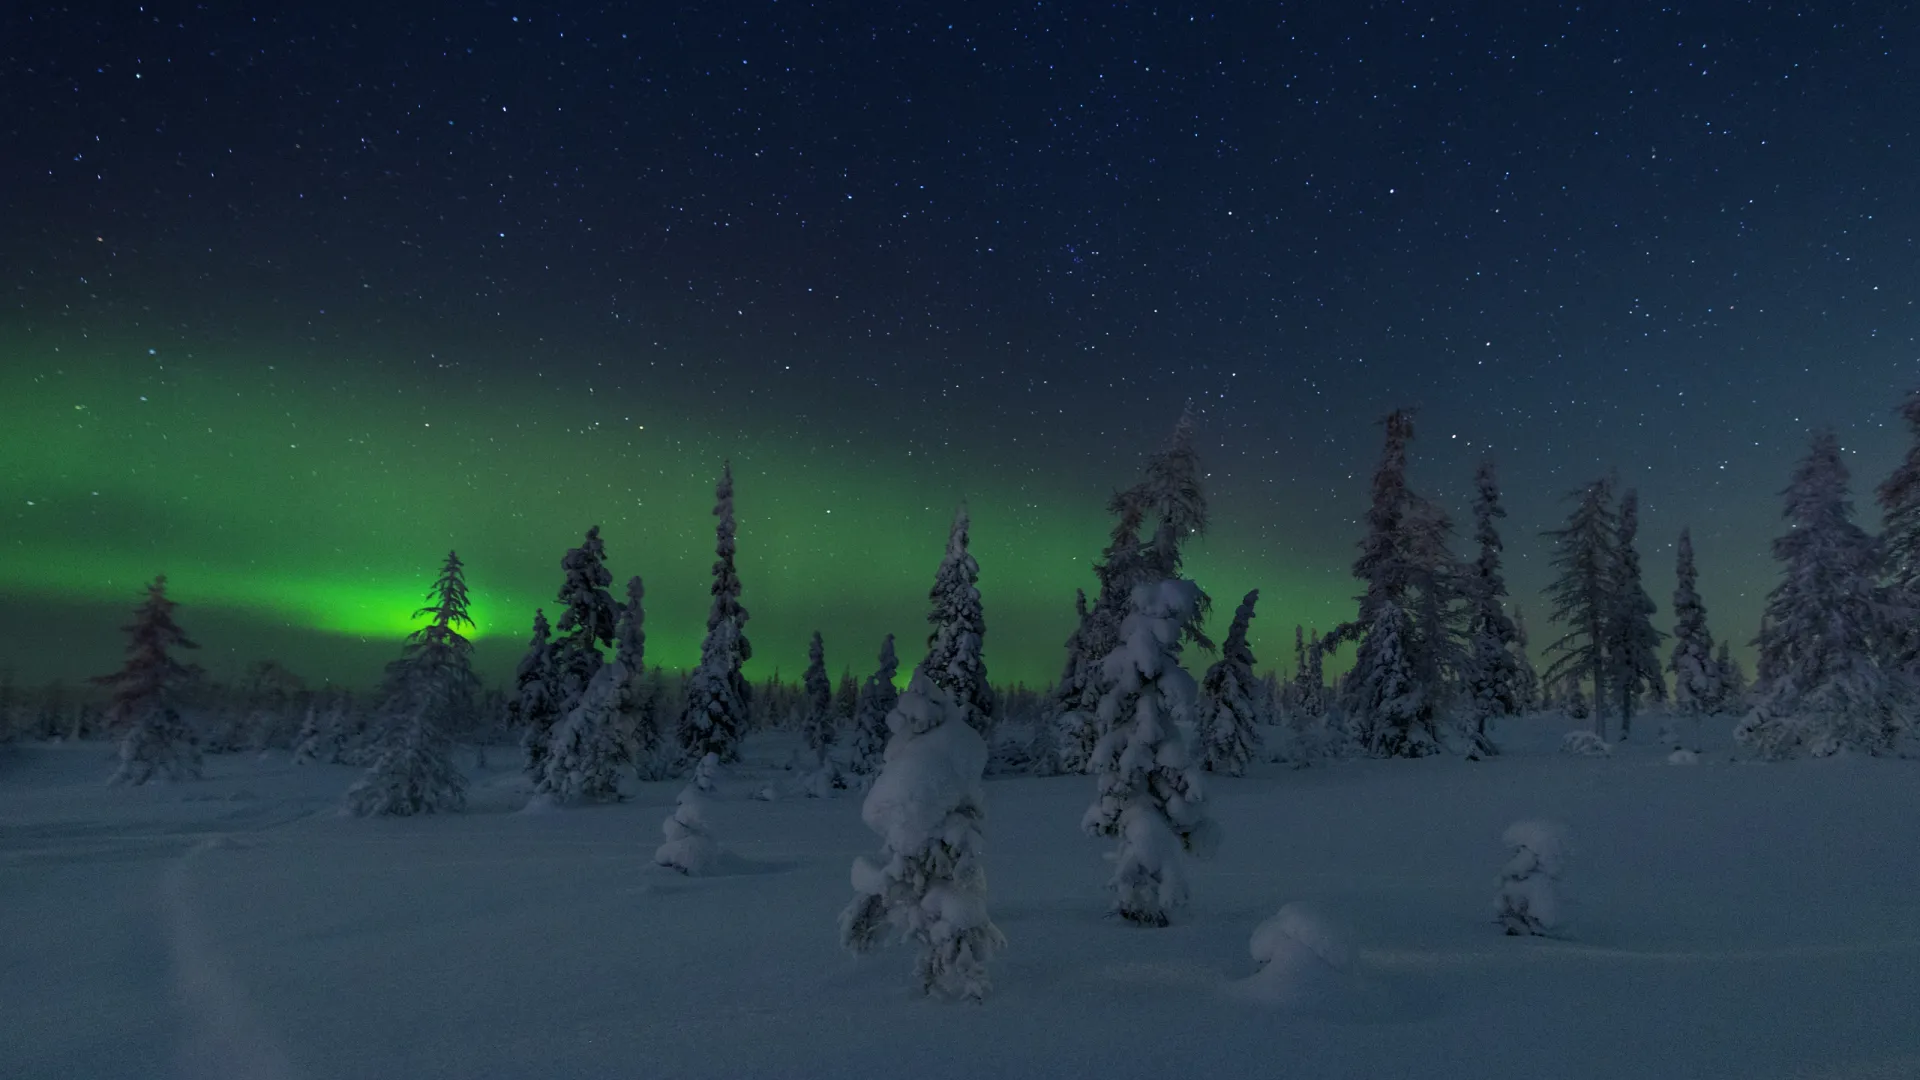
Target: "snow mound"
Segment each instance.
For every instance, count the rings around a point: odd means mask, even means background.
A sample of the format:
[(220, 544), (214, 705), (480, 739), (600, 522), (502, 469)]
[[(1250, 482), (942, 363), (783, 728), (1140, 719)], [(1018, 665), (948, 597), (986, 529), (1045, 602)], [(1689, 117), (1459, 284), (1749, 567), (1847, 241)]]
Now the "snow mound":
[(1243, 994), (1263, 1003), (1278, 1005), (1324, 1004), (1352, 996), (1354, 956), (1347, 933), (1332, 920), (1306, 904), (1290, 902), (1256, 928), (1249, 942), (1249, 953), (1259, 967), (1255, 974), (1237, 985)]
[(1598, 757), (1611, 757), (1614, 748), (1594, 732), (1587, 730), (1574, 730), (1566, 733), (1561, 742), (1561, 752), (1575, 756)]
[(1666, 763), (1670, 765), (1698, 765), (1700, 756), (1694, 751), (1683, 748), (1677, 748), (1667, 756)]

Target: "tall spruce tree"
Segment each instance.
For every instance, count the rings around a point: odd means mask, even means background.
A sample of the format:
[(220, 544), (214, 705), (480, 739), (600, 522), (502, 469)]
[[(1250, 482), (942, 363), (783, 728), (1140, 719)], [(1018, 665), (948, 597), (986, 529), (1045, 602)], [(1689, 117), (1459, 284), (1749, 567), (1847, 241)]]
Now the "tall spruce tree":
[(642, 577), (630, 577), (615, 634), (616, 700), (614, 707), (618, 717), (614, 728), (630, 747), (626, 755), (634, 762), (641, 780), (653, 780), (665, 778), (665, 746), (658, 713), (660, 687), (657, 679), (648, 672), (645, 659), (645, 589)]
[(549, 624), (542, 610), (536, 609), (532, 638), (516, 669), (514, 691), (509, 703), (510, 719), (520, 729), (522, 746), (526, 754), (525, 772), (529, 781), (537, 782), (544, 773), (546, 756), (553, 726), (558, 718), (559, 695)]
[(619, 617), (619, 607), (608, 590), (613, 578), (605, 566), (605, 548), (597, 525), (589, 528), (581, 545), (568, 551), (563, 558), (564, 583), (557, 597), (562, 611), (555, 629), (558, 636), (553, 645), (559, 712), (563, 716), (572, 710), (604, 662), (601, 646), (613, 646)]
[(1099, 739), (1097, 709), (1108, 688), (1102, 665), (1105, 657), (1118, 645), (1120, 624), (1131, 587), (1145, 579), (1145, 566), (1140, 532), (1145, 520), (1145, 507), (1133, 490), (1114, 493), (1107, 508), (1116, 517), (1108, 542), (1094, 568), (1099, 587), (1092, 607), (1085, 605), (1083, 592), (1077, 604), (1078, 624), (1068, 643), (1068, 669), (1056, 686), (1052, 711), (1059, 744), (1060, 763), (1065, 772), (1085, 772), (1089, 766), (1093, 746)]
[[(1085, 771), (1101, 731), (1095, 714), (1112, 688), (1103, 661), (1121, 642), (1121, 629), (1135, 586), (1179, 575), (1186, 541), (1205, 533), (1209, 521), (1195, 439), (1195, 412), (1188, 402), (1168, 439), (1146, 462), (1141, 481), (1111, 496), (1107, 509), (1115, 518), (1109, 540), (1093, 570), (1100, 588), (1090, 608), (1080, 601), (1077, 630), (1069, 642), (1068, 670), (1057, 684), (1048, 710), (1058, 739), (1059, 764), (1065, 771)], [(1201, 591), (1189, 623), (1181, 628), (1182, 637), (1211, 650), (1202, 625), (1211, 600)], [(1150, 523), (1151, 535), (1141, 535)]]
[(1674, 700), (1681, 714), (1693, 719), (1722, 711), (1727, 695), (1721, 668), (1713, 654), (1714, 644), (1708, 629), (1706, 609), (1697, 589), (1697, 570), (1690, 530), (1682, 528), (1676, 548), (1676, 587), (1673, 597), (1675, 623), (1674, 644), (1668, 667), (1675, 677)]
[(985, 737), (990, 735), (994, 713), (993, 698), (982, 654), (985, 627), (980, 593), (977, 586), (979, 567), (968, 549), (970, 520), (964, 503), (955, 511), (944, 557), (939, 564), (930, 594), (928, 653), (919, 666), (934, 683), (947, 691), (965, 711), (968, 724)]
[(1878, 488), (1875, 496), (1884, 516), (1881, 540), (1888, 630), (1882, 645), (1889, 667), (1910, 680), (1920, 679), (1920, 389), (1909, 392), (1898, 409), (1909, 429), (1910, 443), (1901, 463)]
[[(1424, 756), (1440, 749), (1439, 722), (1446, 693), (1445, 677), (1462, 664), (1451, 628), (1460, 572), (1448, 548), (1452, 522), (1438, 506), (1411, 489), (1407, 479), (1408, 446), (1415, 434), (1412, 415), (1398, 409), (1381, 420), (1386, 433), (1382, 456), (1373, 475), (1366, 529), (1352, 572), (1365, 584), (1357, 619), (1328, 634), (1328, 645), (1359, 639), (1354, 667), (1342, 684), (1342, 704), (1359, 743), (1374, 756)], [(1392, 632), (1392, 642), (1367, 642), (1376, 629)], [(1406, 685), (1385, 698), (1382, 689), (1404, 680)]]
[(1483, 754), (1496, 749), (1488, 729), (1489, 720), (1515, 715), (1521, 711), (1522, 680), (1516, 654), (1517, 630), (1504, 609), (1507, 590), (1501, 568), (1502, 541), (1497, 528), (1497, 519), (1505, 517), (1493, 463), (1484, 460), (1476, 470), (1473, 512), (1478, 553), (1464, 588), (1469, 608), (1467, 627), (1468, 641), (1464, 687), (1475, 746)]
[(899, 696), (894, 683), (899, 667), (892, 634), (887, 634), (881, 647), (876, 670), (864, 683), (854, 711), (852, 769), (857, 774), (870, 776), (878, 771), (889, 735), (887, 718), (894, 708)]
[(463, 809), (467, 780), (453, 764), (450, 732), (470, 726), (480, 683), (471, 666), (472, 645), (457, 628), (472, 625), (462, 561), (450, 551), (428, 595), (430, 603), (414, 613), (414, 618), (430, 617), (431, 622), (410, 634), (399, 658), (388, 666), (377, 713), (383, 735), (375, 759), (363, 776), (344, 794), (344, 809), (353, 816), (410, 815)]
[(1653, 627), (1651, 619), (1657, 608), (1644, 588), (1636, 544), (1639, 517), (1637, 492), (1630, 489), (1621, 496), (1617, 521), (1616, 562), (1605, 652), (1610, 670), (1609, 683), (1620, 719), (1620, 739), (1630, 739), (1632, 719), (1642, 697), (1658, 704), (1666, 701), (1666, 688), (1657, 653), (1663, 635)]
[(699, 664), (688, 680), (678, 733), (681, 744), (690, 759), (699, 760), (709, 753), (717, 754), (722, 764), (739, 760), (739, 745), (748, 724), (751, 694), (741, 670), (753, 652), (743, 629), (750, 615), (740, 602), (741, 584), (735, 566), (736, 536), (731, 469), (728, 461), (716, 486), (716, 560), (713, 566), (712, 600)]
[(1736, 730), (1737, 739), (1763, 757), (1824, 756), (1844, 749), (1880, 755), (1891, 752), (1907, 723), (1913, 699), (1905, 679), (1883, 667), (1887, 611), (1878, 584), (1879, 557), (1875, 542), (1852, 519), (1848, 473), (1835, 435), (1823, 431), (1815, 436), (1807, 456), (1798, 464), (1784, 493), (1789, 531), (1773, 541), (1773, 554), (1782, 566), (1782, 581), (1770, 592), (1758, 644), (1764, 677), (1757, 689), (1758, 701)]
[[(536, 796), (573, 798), (586, 771), (601, 776), (611, 769), (596, 760), (604, 742), (601, 728), (614, 720), (614, 686), (603, 686), (591, 708), (582, 712), (581, 705), (606, 663), (601, 646), (613, 646), (621, 612), (608, 589), (614, 579), (605, 565), (605, 548), (597, 525), (588, 529), (581, 545), (568, 550), (561, 562), (565, 578), (557, 597), (561, 610), (552, 647), (553, 717), (546, 746), (529, 747), (528, 769)], [(599, 781), (592, 781), (596, 798), (608, 795)], [(564, 761), (557, 763), (552, 759), (565, 740)]]
[(1259, 718), (1256, 707), (1257, 685), (1253, 672), (1255, 660), (1246, 638), (1260, 592), (1253, 590), (1246, 594), (1235, 614), (1221, 648), (1219, 659), (1208, 668), (1201, 682), (1199, 705), (1195, 721), (1195, 734), (1204, 770), (1240, 776), (1260, 749)]
[(823, 636), (816, 629), (811, 636), (808, 653), (809, 663), (802, 676), (802, 713), (800, 727), (808, 749), (823, 763), (836, 737), (836, 720), (833, 704), (833, 687), (825, 666)]
[(1551, 605), (1551, 617), (1566, 626), (1566, 633), (1547, 646), (1546, 652), (1553, 657), (1544, 676), (1548, 682), (1578, 691), (1582, 677), (1591, 681), (1595, 732), (1604, 738), (1607, 730), (1603, 707), (1609, 669), (1606, 645), (1615, 602), (1619, 525), (1613, 497), (1613, 480), (1609, 477), (1595, 480), (1568, 495), (1576, 503), (1564, 527), (1542, 534), (1554, 541), (1555, 551), (1551, 564), (1560, 574), (1545, 590)]
[(159, 774), (174, 781), (199, 777), (203, 760), (193, 732), (180, 712), (182, 690), (198, 675), (198, 669), (173, 659), (173, 650), (197, 648), (173, 619), (177, 604), (167, 596), (165, 575), (160, 575), (148, 586), (146, 599), (135, 609), (133, 621), (124, 628), (129, 637), (126, 658), (120, 671), (93, 680), (111, 690), (108, 718), (110, 729), (121, 733), (118, 763), (108, 782), (138, 787)]

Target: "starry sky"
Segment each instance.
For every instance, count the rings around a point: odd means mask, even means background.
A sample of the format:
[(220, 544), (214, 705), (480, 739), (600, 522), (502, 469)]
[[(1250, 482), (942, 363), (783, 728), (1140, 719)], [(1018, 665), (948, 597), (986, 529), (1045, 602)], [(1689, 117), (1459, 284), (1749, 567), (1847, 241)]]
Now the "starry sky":
[(690, 664), (704, 624), (715, 474), (734, 461), (754, 677), (799, 673), (811, 629), (825, 631), (830, 668), (870, 669), (882, 633), (917, 639), (952, 507), (971, 505), (995, 680), (1050, 681), (1108, 524), (1101, 506), (1194, 401), (1216, 525), (1189, 560), (1223, 624), (1244, 589), (1263, 590), (1252, 644), (1264, 665), (1288, 661), (1295, 622), (1327, 627), (1352, 615), (1350, 564), (1384, 411), (1418, 408), (1415, 483), (1464, 515), (1474, 462), (1491, 454), (1507, 487), (1509, 579), (1542, 644), (1547, 544), (1567, 490), (1612, 468), (1641, 493), (1647, 581), (1666, 622), (1674, 535), (1692, 526), (1714, 633), (1744, 642), (1756, 627), (1786, 470), (1818, 426), (1839, 430), (1871, 525), (1870, 490), (1904, 449), (1891, 407), (1920, 378), (1919, 17), (1904, 4), (1507, 5), (998, 3), (314, 4), (268, 16), (237, 5), (17, 2), (0, 10), (0, 661), (28, 682), (111, 669), (140, 582), (164, 571), (216, 675), (271, 655), (312, 680), (371, 683), (448, 547), (468, 561), (485, 673), (510, 670), (536, 605), (551, 605), (563, 550), (600, 523), (615, 576), (647, 579), (651, 660)]

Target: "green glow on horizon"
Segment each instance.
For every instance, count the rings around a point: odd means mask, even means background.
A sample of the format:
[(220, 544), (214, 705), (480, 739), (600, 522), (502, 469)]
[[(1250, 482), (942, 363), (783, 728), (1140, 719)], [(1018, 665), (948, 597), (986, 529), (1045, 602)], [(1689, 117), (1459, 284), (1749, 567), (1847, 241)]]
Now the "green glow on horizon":
[[(947, 461), (930, 461), (879, 441), (810, 440), (738, 411), (722, 421), (645, 386), (614, 392), (580, 383), (470, 371), (354, 368), (238, 355), (150, 355), (143, 345), (95, 340), (74, 344), (0, 341), (0, 393), (10, 422), (0, 426), (1, 593), (131, 605), (142, 582), (166, 572), (190, 633), (194, 606), (232, 609), (257, 619), (338, 636), (401, 639), (448, 548), (467, 562), (483, 664), (494, 678), (511, 667), (537, 606), (554, 613), (560, 556), (592, 524), (602, 525), (617, 594), (636, 571), (647, 581), (649, 662), (684, 668), (698, 658), (712, 555), (711, 489), (722, 458), (734, 460), (743, 580), (756, 656), (748, 674), (798, 676), (810, 630), (826, 632), (830, 668), (866, 673), (884, 633), (896, 633), (909, 668), (925, 632), (925, 598), (955, 503), (968, 498), (989, 623), (986, 659), (995, 682), (1047, 683), (1058, 674), (1076, 586), (1092, 587), (1089, 564), (1105, 540), (1107, 489), (1131, 481), (1137, 455), (1095, 482), (1068, 475), (1012, 480), (970, 472), (963, 448)], [(1294, 619), (1327, 625), (1354, 592), (1350, 581), (1230, 554), (1260, 549), (1221, 506), (1218, 534), (1193, 554), (1193, 573), (1216, 598), (1215, 621), (1222, 629), (1245, 588), (1264, 589), (1254, 644), (1264, 667), (1289, 661)], [(102, 626), (101, 657), (118, 655), (117, 628)]]

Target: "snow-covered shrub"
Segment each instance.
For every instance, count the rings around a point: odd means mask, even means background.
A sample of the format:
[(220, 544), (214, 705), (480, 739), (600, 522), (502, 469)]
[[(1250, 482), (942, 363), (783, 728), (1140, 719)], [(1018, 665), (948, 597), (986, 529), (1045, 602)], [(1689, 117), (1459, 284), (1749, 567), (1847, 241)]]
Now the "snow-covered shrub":
[(351, 816), (393, 815), (398, 816), (461, 810), (465, 805), (466, 778), (452, 762), (452, 745), (441, 726), (432, 722), (425, 708), (416, 708), (406, 715), (389, 719), (392, 727), (379, 752), (363, 776), (350, 787), (344, 796), (343, 812)]
[(1694, 765), (1699, 763), (1699, 756), (1697, 752), (1684, 748), (1676, 748), (1666, 757), (1666, 763), (1670, 765)]
[(664, 841), (655, 852), (655, 863), (690, 876), (697, 876), (707, 873), (717, 865), (721, 850), (713, 837), (707, 817), (707, 797), (696, 784), (690, 784), (678, 794), (675, 811), (661, 824)]
[(1562, 738), (1560, 748), (1562, 753), (1578, 756), (1593, 757), (1610, 757), (1614, 748), (1595, 732), (1585, 729), (1577, 729), (1567, 732)]
[(1510, 854), (1501, 874), (1497, 903), (1498, 919), (1509, 935), (1547, 935), (1558, 929), (1562, 921), (1561, 883), (1567, 847), (1564, 829), (1555, 823), (1539, 820), (1525, 820), (1510, 825), (1502, 836)]
[(856, 858), (850, 875), (856, 896), (843, 912), (839, 923), (843, 944), (854, 952), (868, 952), (888, 936), (910, 939), (920, 947), (916, 969), (922, 992), (979, 1001), (991, 988), (986, 966), (1005, 940), (988, 916), (982, 852), (983, 795), (981, 781), (988, 747), (967, 719), (967, 709), (918, 670), (888, 719), (891, 732), (882, 767), (862, 806), (863, 821), (884, 840), (880, 859)]

